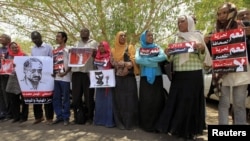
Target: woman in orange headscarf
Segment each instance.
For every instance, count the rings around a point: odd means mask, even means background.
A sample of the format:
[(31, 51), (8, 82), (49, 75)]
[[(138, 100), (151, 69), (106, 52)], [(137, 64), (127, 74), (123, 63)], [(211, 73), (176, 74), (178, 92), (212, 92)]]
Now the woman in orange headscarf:
[(135, 70), (135, 49), (133, 45), (128, 45), (126, 42), (126, 36), (125, 32), (120, 31), (116, 34), (115, 41), (115, 45), (113, 49), (112, 47), (112, 65), (114, 66), (115, 70), (116, 87), (114, 89), (114, 93), (113, 97), (114, 103), (114, 117), (116, 124), (116, 126), (120, 129), (132, 129), (138, 125), (138, 98), (137, 85), (135, 77), (134, 68)]

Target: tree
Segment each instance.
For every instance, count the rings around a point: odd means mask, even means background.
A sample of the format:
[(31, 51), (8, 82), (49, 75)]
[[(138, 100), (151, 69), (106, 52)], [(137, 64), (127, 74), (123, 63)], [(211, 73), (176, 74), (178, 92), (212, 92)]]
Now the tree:
[(13, 25), (16, 29), (18, 34), (29, 38), (32, 31), (35, 30), (41, 31), (44, 40), (54, 45), (54, 41), (56, 32), (62, 30), (68, 33), (69, 37), (68, 43), (73, 46), (79, 36), (79, 32), (83, 26), (90, 29), (92, 37), (98, 41), (105, 40), (107, 41), (112, 45), (116, 33), (121, 30), (127, 31), (129, 41), (133, 43), (138, 43), (140, 34), (147, 29), (151, 29), (155, 33), (156, 42), (162, 44), (166, 44), (166, 38), (176, 31), (176, 18), (180, 12), (187, 7), (192, 7), (190, 0), (111, 0), (54, 0), (39, 0), (41, 1), (31, 0), (27, 1), (23, 0), (6, 0), (0, 2), (2, 19), (1, 17), (0, 22), (7, 23)]
[[(55, 45), (55, 34), (59, 31), (63, 31), (67, 32), (69, 37), (68, 44), (73, 46), (79, 38), (79, 32), (83, 26), (90, 29), (92, 38), (96, 39), (97, 41), (106, 40), (112, 45), (113, 45), (115, 35), (118, 31), (123, 30), (127, 32), (127, 36), (130, 42), (135, 44), (139, 42), (139, 36), (144, 30), (149, 29), (155, 33), (155, 42), (159, 44), (163, 47), (166, 47), (169, 37), (173, 36), (177, 29), (176, 19), (179, 14), (195, 14), (198, 20), (197, 24), (197, 28), (205, 33), (212, 31), (215, 21), (217, 7), (226, 0), (218, 0), (214, 1), (208, 0), (42, 0), (38, 1), (34, 0), (6, 0), (0, 2), (1, 9), (0, 10), (1, 15), (0, 22), (13, 25), (16, 29), (16, 33), (11, 33), (30, 39), (30, 33), (34, 30), (40, 31), (45, 41)], [(243, 0), (239, 1), (234, 1), (238, 8), (245, 7), (249, 8), (250, 3), (249, 0)]]

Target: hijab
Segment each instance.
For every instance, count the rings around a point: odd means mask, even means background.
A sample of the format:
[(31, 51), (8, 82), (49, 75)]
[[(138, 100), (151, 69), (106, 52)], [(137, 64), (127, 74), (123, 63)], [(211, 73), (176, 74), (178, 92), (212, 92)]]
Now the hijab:
[[(8, 47), (8, 51), (9, 55), (13, 57), (16, 56), (24, 56), (24, 54), (21, 50), (20, 44), (19, 46), (16, 42), (11, 42)], [(11, 48), (12, 43), (13, 44), (16, 44), (18, 49), (16, 50), (18, 50), (17, 53), (14, 53)]]
[(123, 56), (126, 48), (127, 47), (127, 43), (123, 44), (120, 44), (119, 39), (120, 39), (120, 35), (125, 33), (122, 31), (120, 31), (116, 34), (115, 39), (115, 45), (112, 52), (113, 57), (115, 61), (119, 61), (123, 60)]
[[(97, 53), (95, 57), (95, 61), (93, 62), (98, 62), (98, 61), (100, 62), (101, 61), (106, 63), (102, 63), (103, 65), (106, 64), (106, 66), (102, 66), (106, 69), (110, 69), (111, 67), (110, 59), (111, 55), (110, 47), (108, 43), (109, 42), (103, 41), (99, 43), (102, 44), (104, 47), (105, 52), (103, 53), (102, 54), (100, 50), (98, 47)], [(105, 96), (107, 96), (109, 91), (109, 88), (105, 88)], [(106, 61), (108, 62), (105, 62)]]
[[(142, 72), (143, 70), (143, 75), (144, 73), (147, 78), (147, 82), (151, 84), (153, 84), (155, 80), (156, 74), (156, 68), (152, 67), (150, 67), (144, 66)], [(146, 40), (146, 35), (149, 30), (145, 30), (141, 35), (140, 38), (141, 48), (151, 48), (149, 49), (157, 48), (157, 44), (153, 43), (147, 43)]]
[(104, 47), (105, 52), (103, 53), (101, 53), (101, 52), (98, 48), (97, 53), (95, 58), (98, 59), (109, 59), (111, 55), (110, 54), (110, 47), (108, 43), (109, 42), (103, 41), (99, 44), (102, 44)]
[[(111, 54), (110, 47), (108, 43), (109, 42), (103, 41), (99, 43), (102, 44), (104, 47), (105, 52), (103, 53), (102, 54), (100, 50), (98, 47), (97, 53), (95, 57), (95, 61), (93, 61), (97, 64), (104, 64), (102, 65), (106, 64), (107, 66), (104, 67), (107, 68), (111, 68), (110, 60)], [(108, 62), (105, 62), (106, 61)]]
[(145, 30), (140, 37), (140, 41), (142, 49), (143, 48), (154, 48), (158, 46), (154, 43), (150, 43), (150, 44), (146, 42), (146, 35), (148, 31), (149, 33), (149, 30)]
[(228, 30), (232, 29), (236, 29), (238, 26), (236, 19), (237, 15), (237, 9), (235, 5), (236, 4), (230, 3), (232, 2), (229, 2), (225, 3), (217, 9), (217, 12), (223, 8), (227, 8), (229, 11), (228, 10), (227, 21), (224, 23), (222, 23), (217, 17), (216, 24), (216, 32), (219, 32)]
[[(197, 32), (195, 29), (195, 24), (193, 18), (190, 16), (185, 15), (188, 25), (188, 32), (178, 32), (177, 35), (182, 38), (183, 38), (187, 41), (195, 41), (197, 43), (202, 43), (203, 46), (205, 46), (205, 52), (206, 54), (204, 62), (207, 66), (211, 66), (212, 65), (212, 61), (205, 43), (203, 38), (201, 34), (202, 33)], [(182, 64), (189, 60), (189, 53), (182, 53), (181, 55), (180, 53), (180, 58), (179, 63)]]

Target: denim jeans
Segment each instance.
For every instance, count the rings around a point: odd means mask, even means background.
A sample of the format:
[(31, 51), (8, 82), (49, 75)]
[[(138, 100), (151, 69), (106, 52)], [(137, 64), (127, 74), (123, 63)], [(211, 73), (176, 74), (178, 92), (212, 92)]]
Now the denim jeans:
[[(247, 124), (246, 113), (246, 108), (245, 103), (247, 95), (247, 89), (248, 85), (239, 85), (241, 86), (236, 86), (232, 87), (232, 101), (233, 105), (234, 123), (232, 124), (241, 125), (245, 125)], [(231, 96), (230, 91), (230, 86), (222, 86), (221, 91), (221, 95), (219, 99), (219, 104), (218, 108), (219, 112), (219, 124), (222, 125), (224, 124), (225, 125), (229, 124), (228, 115), (229, 117), (230, 99)]]
[(61, 81), (55, 80), (54, 83), (54, 88), (53, 101), (53, 105), (55, 113), (57, 117), (56, 118), (60, 120), (69, 120), (70, 114), (70, 82)]

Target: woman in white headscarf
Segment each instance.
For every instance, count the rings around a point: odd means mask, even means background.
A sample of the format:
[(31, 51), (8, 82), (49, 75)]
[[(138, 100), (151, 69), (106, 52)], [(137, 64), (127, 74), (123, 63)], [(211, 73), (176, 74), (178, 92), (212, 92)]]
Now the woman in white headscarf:
[(193, 18), (185, 15), (178, 17), (178, 27), (179, 31), (176, 37), (175, 43), (188, 42), (195, 41), (195, 44), (193, 46), (194, 52), (183, 53), (171, 55), (170, 56), (168, 48), (165, 51), (168, 57), (168, 61), (173, 62), (173, 69), (174, 73), (173, 78), (171, 82), (169, 97), (159, 121), (156, 126), (159, 131), (163, 132), (170, 133), (175, 136), (186, 139), (194, 139), (195, 135), (202, 134), (205, 127), (205, 114), (204, 93), (203, 70), (204, 62), (207, 65), (211, 65), (211, 59), (207, 48), (202, 36), (199, 32), (195, 31), (195, 26)]

